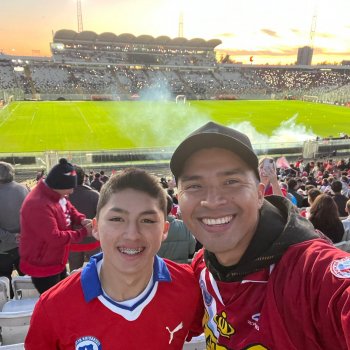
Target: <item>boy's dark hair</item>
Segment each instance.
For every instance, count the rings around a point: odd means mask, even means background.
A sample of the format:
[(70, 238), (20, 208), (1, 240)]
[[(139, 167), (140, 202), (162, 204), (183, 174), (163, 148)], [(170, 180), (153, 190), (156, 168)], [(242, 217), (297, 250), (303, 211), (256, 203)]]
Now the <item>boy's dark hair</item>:
[(308, 191), (308, 197), (310, 197), (311, 201), (313, 201), (321, 194), (323, 193), (318, 189), (317, 188), (313, 188)]
[(101, 208), (104, 207), (109, 200), (112, 194), (119, 192), (126, 189), (131, 189), (143, 192), (158, 200), (159, 208), (163, 211), (165, 219), (167, 215), (167, 196), (158, 179), (154, 176), (141, 169), (135, 168), (127, 168), (117, 175), (111, 177), (109, 181), (102, 187), (97, 207), (96, 217), (98, 218)]
[(342, 188), (342, 183), (340, 181), (336, 180), (332, 182), (331, 187), (331, 188), (334, 193), (338, 193), (341, 192)]

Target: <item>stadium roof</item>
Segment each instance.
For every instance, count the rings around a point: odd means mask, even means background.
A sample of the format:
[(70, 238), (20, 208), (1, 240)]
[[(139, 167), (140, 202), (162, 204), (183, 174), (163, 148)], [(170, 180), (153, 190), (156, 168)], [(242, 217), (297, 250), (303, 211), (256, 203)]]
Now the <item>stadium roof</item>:
[(136, 37), (135, 35), (129, 33), (125, 33), (118, 35), (108, 32), (103, 33), (99, 35), (92, 31), (85, 31), (78, 33), (72, 30), (63, 29), (56, 32), (54, 35), (53, 41), (57, 43), (72, 42), (79, 42), (114, 43), (140, 44), (157, 45), (161, 45), (181, 47), (212, 48), (212, 49), (221, 44), (221, 40), (217, 39), (213, 39), (207, 41), (201, 38), (188, 39), (180, 37), (172, 39), (167, 36), (160, 36), (156, 38), (149, 35), (141, 35)]

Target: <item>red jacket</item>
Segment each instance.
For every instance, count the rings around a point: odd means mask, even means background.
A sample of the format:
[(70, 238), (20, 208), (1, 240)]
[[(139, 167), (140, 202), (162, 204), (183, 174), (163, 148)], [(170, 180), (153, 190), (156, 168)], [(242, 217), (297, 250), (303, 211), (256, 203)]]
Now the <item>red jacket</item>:
[(80, 225), (85, 216), (77, 211), (73, 205), (67, 200), (67, 209), (70, 215), (71, 223), (68, 227), (65, 216), (59, 201), (62, 196), (50, 188), (41, 180), (35, 188), (29, 193), (24, 202), (21, 209), (21, 225), (20, 254), (20, 268), (22, 272), (34, 277), (45, 277), (55, 275), (60, 273), (64, 270), (68, 257), (70, 243), (74, 243), (78, 242), (87, 235), (87, 230), (83, 227), (72, 231), (71, 225)]
[(195, 274), (199, 279), (205, 304), (204, 330), (208, 348), (221, 350), (230, 349), (245, 350), (252, 349), (282, 349), (295, 350), (306, 349), (319, 350), (350, 349), (350, 255), (319, 239), (314, 239), (290, 246), (277, 264), (248, 275), (242, 281), (228, 282), (216, 281), (206, 268), (202, 250), (197, 254), (193, 262)]

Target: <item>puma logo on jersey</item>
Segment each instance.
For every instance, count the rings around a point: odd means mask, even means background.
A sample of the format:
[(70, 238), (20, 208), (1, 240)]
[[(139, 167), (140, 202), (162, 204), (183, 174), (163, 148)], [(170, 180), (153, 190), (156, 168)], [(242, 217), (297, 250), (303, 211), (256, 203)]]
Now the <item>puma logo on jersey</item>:
[(170, 334), (170, 335), (169, 343), (170, 345), (173, 340), (174, 333), (178, 331), (183, 328), (183, 324), (182, 322), (172, 331), (168, 328), (170, 327), (166, 327), (166, 328)]

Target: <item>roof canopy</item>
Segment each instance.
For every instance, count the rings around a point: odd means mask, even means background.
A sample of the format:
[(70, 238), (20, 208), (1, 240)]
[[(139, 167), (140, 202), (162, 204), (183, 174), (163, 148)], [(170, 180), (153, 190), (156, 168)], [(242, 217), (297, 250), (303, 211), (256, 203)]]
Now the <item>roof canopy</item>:
[(56, 32), (53, 39), (54, 42), (78, 41), (102, 43), (120, 43), (137, 44), (160, 45), (183, 47), (210, 48), (214, 48), (222, 43), (220, 39), (205, 40), (201, 38), (188, 39), (181, 37), (172, 39), (167, 36), (160, 36), (156, 38), (149, 35), (141, 35), (137, 37), (134, 35), (129, 33), (125, 33), (118, 35), (108, 32), (103, 33), (99, 35), (92, 31), (83, 31), (79, 33), (72, 30), (63, 29)]

